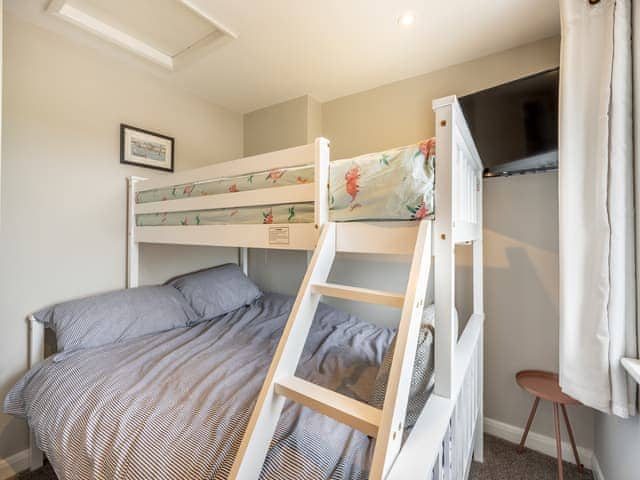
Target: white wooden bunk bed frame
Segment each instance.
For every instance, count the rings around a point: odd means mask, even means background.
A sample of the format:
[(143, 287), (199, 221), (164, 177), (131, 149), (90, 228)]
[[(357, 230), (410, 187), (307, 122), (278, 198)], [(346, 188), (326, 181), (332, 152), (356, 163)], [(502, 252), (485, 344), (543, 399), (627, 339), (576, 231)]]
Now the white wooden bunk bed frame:
[[(138, 286), (138, 245), (146, 243), (239, 247), (239, 263), (247, 273), (247, 247), (314, 251), (235, 460), (231, 479), (257, 480), (285, 399), (293, 400), (377, 438), (369, 478), (455, 480), (468, 477), (472, 457), (483, 461), (483, 344), (482, 163), (455, 95), (432, 102), (436, 117), (436, 220), (413, 221), (333, 223), (328, 221), (329, 140), (320, 138), (311, 144), (146, 180), (134, 177), (129, 178), (127, 287)], [(401, 308), (393, 360), (384, 405), (381, 410), (293, 376), (318, 304), (322, 295)], [(135, 214), (210, 209), (312, 201), (315, 205), (315, 223), (263, 225), (136, 226)], [(315, 164), (315, 182), (307, 184), (138, 204), (134, 195), (139, 191), (267, 170)], [(411, 266), (406, 293), (393, 293), (325, 283), (337, 252), (410, 256)], [(435, 389), (404, 443), (403, 436), (409, 389), (432, 256), (435, 264)], [(473, 244), (473, 311), (460, 338), (454, 328), (455, 245)], [(44, 359), (44, 326), (30, 318), (30, 365)], [(42, 455), (31, 436), (31, 469), (42, 466)]]

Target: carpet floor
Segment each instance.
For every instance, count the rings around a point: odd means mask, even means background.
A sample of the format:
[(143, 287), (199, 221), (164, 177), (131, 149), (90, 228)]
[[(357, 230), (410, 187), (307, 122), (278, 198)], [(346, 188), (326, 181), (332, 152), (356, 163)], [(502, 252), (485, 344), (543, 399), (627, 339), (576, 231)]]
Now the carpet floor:
[[(485, 436), (485, 460), (483, 464), (474, 463), (470, 475), (470, 480), (555, 480), (557, 476), (557, 464), (555, 459), (528, 449), (521, 455), (516, 453), (514, 444), (505, 441), (491, 436)], [(27, 472), (17, 475), (13, 480), (57, 480), (56, 475), (48, 463), (43, 468), (35, 472)], [(593, 480), (592, 474), (589, 470), (581, 474), (573, 464), (564, 462), (564, 480)]]

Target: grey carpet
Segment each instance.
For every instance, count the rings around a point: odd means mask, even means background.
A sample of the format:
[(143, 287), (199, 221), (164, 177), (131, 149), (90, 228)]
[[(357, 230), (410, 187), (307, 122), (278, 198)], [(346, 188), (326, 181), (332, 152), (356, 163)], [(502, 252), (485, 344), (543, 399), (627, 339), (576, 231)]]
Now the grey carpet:
[[(522, 455), (516, 453), (514, 444), (505, 441), (491, 436), (485, 436), (485, 462), (481, 464), (474, 463), (470, 475), (470, 480), (555, 480), (557, 476), (556, 472), (557, 464), (554, 458), (532, 451), (527, 449)], [(44, 468), (32, 473), (21, 473), (13, 480), (56, 480), (56, 475), (47, 463)], [(593, 480), (592, 472), (579, 473), (573, 464), (564, 462), (564, 480)]]

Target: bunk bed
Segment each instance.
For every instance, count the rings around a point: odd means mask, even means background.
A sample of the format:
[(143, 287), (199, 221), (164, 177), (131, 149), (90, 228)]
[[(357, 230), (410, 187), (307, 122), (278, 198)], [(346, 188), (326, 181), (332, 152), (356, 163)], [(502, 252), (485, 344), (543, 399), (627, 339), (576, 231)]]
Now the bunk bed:
[[(307, 250), (311, 253), (305, 275), (297, 295), (229, 471), (229, 479), (258, 479), (286, 400), (301, 405), (376, 439), (368, 478), (406, 479), (413, 478), (457, 480), (468, 476), (472, 457), (482, 462), (483, 299), (482, 288), (482, 165), (457, 99), (453, 96), (434, 101), (437, 155), (435, 170), (421, 166), (414, 175), (400, 169), (397, 180), (419, 185), (419, 190), (429, 194), (416, 202), (415, 192), (407, 185), (393, 195), (376, 193), (389, 179), (381, 175), (372, 195), (381, 201), (363, 205), (356, 201), (360, 192), (358, 161), (371, 161), (371, 156), (330, 163), (330, 142), (322, 138), (306, 145), (151, 179), (130, 178), (128, 192), (128, 220), (127, 287), (138, 287), (139, 245), (145, 243), (238, 247), (241, 268), (247, 273), (247, 248)], [(325, 296), (397, 307), (401, 311), (383, 407), (377, 408), (295, 376), (296, 370), (321, 297)], [(326, 283), (332, 265), (338, 252), (404, 256), (411, 265), (405, 293), (397, 293)], [(404, 425), (418, 334), (432, 259), (435, 273), (435, 387), (413, 428), (406, 429)], [(455, 247), (460, 244), (473, 245), (473, 312), (459, 338), (455, 327), (454, 283)], [(30, 317), (30, 364), (34, 366), (44, 358), (44, 326)], [(382, 172), (393, 158), (410, 170), (415, 150), (400, 149), (376, 158)], [(31, 468), (42, 465), (42, 455), (32, 434)], [(429, 141), (417, 148), (428, 161), (432, 160), (434, 143)], [(406, 199), (390, 205), (383, 202), (406, 194)]]

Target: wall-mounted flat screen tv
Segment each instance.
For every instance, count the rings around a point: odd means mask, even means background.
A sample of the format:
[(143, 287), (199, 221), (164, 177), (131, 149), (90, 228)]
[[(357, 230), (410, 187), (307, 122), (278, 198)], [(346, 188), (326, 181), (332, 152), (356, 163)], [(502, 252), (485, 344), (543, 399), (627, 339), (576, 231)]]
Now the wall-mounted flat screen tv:
[(558, 169), (558, 97), (559, 75), (558, 68), (536, 74), (485, 90), (461, 97), (459, 101), (485, 168), (484, 176), (500, 176)]

